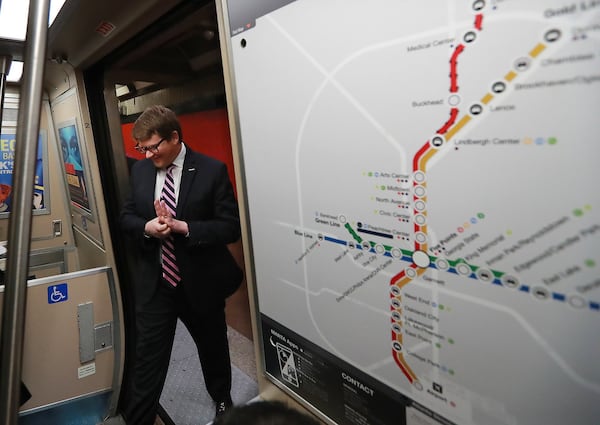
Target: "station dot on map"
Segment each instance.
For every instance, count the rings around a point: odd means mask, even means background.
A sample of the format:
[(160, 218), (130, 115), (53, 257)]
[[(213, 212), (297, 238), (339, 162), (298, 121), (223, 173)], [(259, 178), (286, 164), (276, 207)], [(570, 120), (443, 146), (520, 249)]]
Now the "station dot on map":
[(412, 257), (414, 264), (415, 264), (419, 267), (424, 268), (428, 267), (430, 264), (430, 259), (428, 255), (425, 252), (421, 251), (417, 251), (415, 252), (414, 252)]

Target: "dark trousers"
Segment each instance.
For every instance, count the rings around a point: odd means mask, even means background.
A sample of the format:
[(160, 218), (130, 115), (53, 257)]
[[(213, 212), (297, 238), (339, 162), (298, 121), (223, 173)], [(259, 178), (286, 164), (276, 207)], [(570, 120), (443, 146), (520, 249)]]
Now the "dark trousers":
[(162, 282), (153, 297), (147, 304), (136, 306), (136, 359), (134, 365), (131, 402), (124, 408), (124, 415), (128, 425), (154, 425), (159, 400), (166, 377), (178, 318), (185, 325), (196, 344), (207, 390), (212, 399), (216, 401), (229, 399), (231, 387), (231, 368), (224, 308), (225, 304), (224, 300), (215, 303), (208, 308), (200, 310), (190, 303), (181, 285), (174, 289)]

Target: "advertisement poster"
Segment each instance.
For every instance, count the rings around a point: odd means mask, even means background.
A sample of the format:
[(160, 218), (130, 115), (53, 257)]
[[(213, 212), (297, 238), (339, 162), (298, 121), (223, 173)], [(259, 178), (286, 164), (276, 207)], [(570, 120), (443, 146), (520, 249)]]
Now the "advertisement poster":
[(75, 122), (74, 120), (67, 123), (63, 123), (58, 129), (59, 136), (66, 178), (70, 197), (72, 205), (81, 209), (88, 213), (92, 212), (91, 211), (88, 195), (86, 180), (82, 158), (80, 144)]
[[(11, 212), (12, 195), (13, 191), (13, 175), (16, 137), (15, 133), (3, 132), (0, 137), (0, 214)], [(44, 146), (41, 133), (38, 139), (36, 160), (35, 177), (35, 182), (32, 205), (34, 210), (40, 211), (45, 209), (44, 176)]]

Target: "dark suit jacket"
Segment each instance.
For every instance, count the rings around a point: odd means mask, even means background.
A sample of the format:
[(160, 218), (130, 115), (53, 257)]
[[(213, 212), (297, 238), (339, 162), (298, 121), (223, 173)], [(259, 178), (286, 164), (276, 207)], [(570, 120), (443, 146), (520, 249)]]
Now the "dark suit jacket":
[[(187, 296), (198, 306), (210, 306), (218, 300), (223, 300), (230, 292), (230, 287), (240, 285), (243, 275), (227, 248), (227, 244), (237, 241), (240, 237), (240, 229), (238, 209), (225, 164), (217, 160), (195, 152), (186, 146), (186, 154), (183, 167), (176, 214), (177, 219), (187, 221), (189, 228), (189, 238), (179, 234), (174, 234), (174, 242), (177, 261), (182, 277), (182, 284)], [(157, 217), (153, 206), (157, 171), (151, 160), (141, 160), (134, 164), (131, 173), (131, 192), (121, 212), (121, 227), (134, 241), (137, 248), (138, 265), (139, 269), (134, 271), (136, 303), (144, 302), (151, 297), (161, 280), (160, 252), (161, 240), (144, 236), (144, 227), (146, 222)]]

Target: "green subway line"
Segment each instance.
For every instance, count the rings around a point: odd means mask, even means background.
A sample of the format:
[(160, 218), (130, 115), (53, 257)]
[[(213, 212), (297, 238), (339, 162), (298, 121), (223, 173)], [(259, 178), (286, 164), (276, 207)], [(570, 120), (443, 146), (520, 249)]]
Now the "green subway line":
[(355, 241), (359, 243), (362, 243), (362, 239), (354, 230), (350, 225), (351, 224), (346, 223), (344, 226), (350, 233)]

